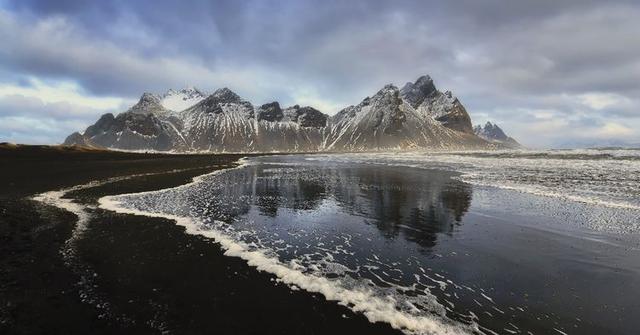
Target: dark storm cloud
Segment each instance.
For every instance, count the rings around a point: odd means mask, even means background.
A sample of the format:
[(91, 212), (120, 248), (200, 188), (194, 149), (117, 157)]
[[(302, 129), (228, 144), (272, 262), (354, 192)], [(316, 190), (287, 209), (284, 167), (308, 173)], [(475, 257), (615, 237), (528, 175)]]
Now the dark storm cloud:
[[(56, 1), (23, 0), (6, 2), (0, 14), (0, 38), (6, 45), (0, 52), (0, 71), (15, 75), (75, 81), (91, 94), (132, 98), (144, 91), (156, 91), (191, 84), (209, 89), (227, 85), (258, 104), (274, 98), (289, 103), (300, 101), (331, 109), (358, 101), (389, 82), (400, 85), (425, 73), (431, 74), (440, 88), (454, 90), (476, 120), (495, 119), (509, 126), (538, 120), (535, 115), (548, 114), (569, 120), (574, 114), (591, 120), (593, 124), (638, 122), (638, 105), (640, 69), (640, 7), (634, 1), (470, 1)], [(535, 136), (514, 126), (525, 143), (534, 144)]]

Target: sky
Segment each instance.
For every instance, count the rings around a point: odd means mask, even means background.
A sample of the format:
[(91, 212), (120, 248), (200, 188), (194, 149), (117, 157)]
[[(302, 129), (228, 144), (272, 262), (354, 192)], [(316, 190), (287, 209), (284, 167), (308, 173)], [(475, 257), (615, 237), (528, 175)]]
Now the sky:
[(640, 1), (543, 0), (529, 1), (462, 0), (458, 1), (268, 1), (162, 1), (0, 0), (0, 141), (39, 144), (61, 143), (69, 133), (86, 128), (105, 112), (119, 113), (135, 103), (143, 92), (160, 92), (192, 85), (208, 92), (226, 86), (256, 105), (276, 100), (283, 105), (310, 105), (330, 115), (373, 94), (389, 82), (398, 86), (429, 73), (440, 90), (451, 90), (465, 106), (475, 124), (493, 121), (522, 143), (534, 148), (640, 144)]

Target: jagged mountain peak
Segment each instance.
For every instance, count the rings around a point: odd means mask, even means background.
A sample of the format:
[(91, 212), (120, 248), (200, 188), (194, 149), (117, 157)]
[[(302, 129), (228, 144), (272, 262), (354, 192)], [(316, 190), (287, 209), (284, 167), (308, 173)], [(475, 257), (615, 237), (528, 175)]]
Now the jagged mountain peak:
[(256, 116), (258, 121), (267, 120), (265, 121), (275, 122), (283, 120), (284, 115), (279, 103), (276, 101), (264, 104), (258, 107), (256, 112)]
[(416, 84), (421, 83), (432, 83), (433, 81), (432, 77), (430, 75), (426, 74), (421, 76), (416, 80)]
[(188, 85), (180, 90), (180, 92), (189, 93), (193, 93), (201, 95), (206, 95), (201, 90), (194, 86)]
[[(494, 124), (493, 124), (489, 121), (488, 120), (485, 124), (485, 128), (493, 128), (494, 126)], [(500, 129), (496, 124), (495, 127), (498, 127), (496, 128)]]
[(240, 97), (239, 95), (238, 95), (230, 89), (226, 87), (218, 89), (209, 97), (213, 96), (218, 100), (222, 102), (239, 102), (243, 101)]
[(168, 90), (163, 94), (160, 96), (165, 97), (182, 94), (187, 97), (206, 97), (206, 94), (201, 90), (193, 86), (189, 85), (179, 89), (174, 89), (172, 88)]
[(479, 137), (491, 142), (498, 143), (502, 144), (508, 147), (516, 148), (521, 146), (516, 140), (508, 136), (497, 124), (487, 121), (484, 126), (476, 125), (473, 129), (475, 134)]
[(477, 124), (474, 128), (475, 133), (480, 132), (483, 134), (487, 135), (488, 139), (489, 138), (500, 140), (503, 140), (507, 138), (507, 136), (501, 128), (496, 124), (494, 124), (489, 121), (487, 121), (484, 126), (478, 125)]
[(199, 102), (184, 111), (190, 113), (197, 112), (201, 112), (217, 114), (222, 113), (224, 110), (223, 105), (228, 104), (233, 104), (242, 105), (242, 108), (246, 113), (248, 117), (253, 117), (253, 107), (249, 102), (244, 100), (234, 92), (225, 87), (217, 90)]
[(394, 93), (394, 95), (397, 91), (399, 94), (399, 90), (398, 87), (393, 84), (386, 84), (383, 88), (378, 91), (375, 95), (383, 94)]
[(139, 103), (144, 101), (147, 102), (151, 103), (151, 102), (155, 103), (159, 103), (160, 99), (155, 94), (148, 92), (144, 92), (139, 100)]
[(432, 93), (437, 90), (436, 89), (434, 82), (431, 76), (427, 75), (422, 75), (413, 83), (406, 83), (411, 85), (409, 86), (419, 91), (423, 94), (427, 94), (427, 95)]
[(416, 108), (424, 102), (428, 97), (432, 96), (437, 93), (439, 93), (436, 88), (432, 78), (428, 75), (423, 75), (417, 79), (414, 83), (408, 82), (405, 85), (401, 90), (401, 94), (406, 101), (414, 108)]
[(403, 104), (403, 101), (401, 96), (398, 87), (392, 84), (387, 84), (373, 95), (362, 100), (356, 107), (360, 108), (371, 105), (371, 108), (382, 107), (381, 112), (384, 114), (397, 114), (399, 106)]
[(397, 86), (391, 84), (387, 84), (374, 94), (375, 95), (365, 97), (357, 106), (350, 106), (342, 110), (344, 111), (352, 107), (363, 107), (386, 99), (391, 105), (397, 106), (403, 102), (400, 96), (400, 91)]
[(408, 82), (401, 91), (401, 95), (404, 100), (420, 113), (437, 121), (446, 127), (463, 133), (473, 134), (473, 130), (470, 118), (464, 107), (451, 91), (442, 92), (437, 89), (431, 77), (427, 75), (419, 77), (414, 83)]
[(325, 127), (327, 123), (328, 117), (327, 115), (312, 107), (308, 106), (303, 106), (295, 105), (285, 109), (283, 113), (290, 121), (298, 123), (301, 127), (313, 127), (318, 128)]
[(139, 114), (158, 113), (163, 113), (168, 112), (161, 103), (160, 98), (156, 95), (148, 92), (144, 92), (138, 102), (127, 111), (128, 112)]

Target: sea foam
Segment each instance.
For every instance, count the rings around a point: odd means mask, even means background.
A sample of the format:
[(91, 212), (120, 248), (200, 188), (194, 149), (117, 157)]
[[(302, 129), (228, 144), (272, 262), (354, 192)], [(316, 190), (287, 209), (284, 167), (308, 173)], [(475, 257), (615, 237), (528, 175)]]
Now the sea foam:
[(219, 243), (224, 250), (225, 255), (244, 259), (251, 266), (274, 275), (282, 282), (292, 286), (301, 288), (309, 292), (322, 294), (327, 300), (336, 301), (342, 305), (349, 307), (352, 311), (363, 314), (372, 322), (384, 322), (409, 334), (470, 334), (481, 331), (476, 324), (465, 325), (441, 318), (411, 315), (394, 308), (394, 304), (387, 300), (394, 298), (383, 299), (376, 295), (371, 290), (361, 289), (348, 289), (342, 286), (340, 281), (309, 274), (295, 268), (295, 265), (282, 263), (275, 257), (269, 256), (263, 250), (252, 250), (251, 246), (236, 240), (219, 231), (210, 229), (201, 229), (202, 224), (191, 218), (159, 213), (149, 212), (126, 208), (116, 197), (104, 197), (99, 200), (101, 208), (121, 213), (166, 218), (174, 221), (185, 228), (186, 233), (210, 238)]
[[(183, 226), (188, 234), (204, 236), (218, 242), (224, 250), (225, 255), (243, 259), (252, 267), (275, 275), (279, 281), (288, 285), (293, 289), (302, 289), (309, 292), (322, 294), (327, 300), (334, 301), (364, 315), (372, 322), (384, 322), (408, 334), (462, 334), (485, 333), (472, 319), (468, 324), (452, 320), (445, 315), (447, 309), (438, 303), (437, 299), (425, 289), (421, 298), (431, 306), (431, 313), (412, 313), (411, 304), (406, 305), (408, 310), (401, 310), (397, 308), (403, 298), (395, 295), (390, 291), (382, 295), (380, 288), (364, 285), (347, 276), (339, 278), (328, 278), (306, 268), (295, 260), (283, 263), (272, 250), (263, 248), (254, 242), (248, 243), (219, 227), (226, 226), (226, 222), (203, 222), (195, 217), (178, 215), (156, 211), (148, 211), (137, 208), (127, 203), (126, 199), (137, 198), (146, 195), (152, 195), (162, 192), (183, 190), (208, 180), (213, 176), (244, 168), (253, 163), (244, 159), (239, 167), (215, 172), (197, 177), (190, 183), (169, 189), (104, 197), (99, 199), (100, 208), (120, 213), (163, 218), (175, 221), (177, 225)], [(398, 291), (410, 289), (391, 283), (387, 284), (397, 286)], [(339, 266), (339, 264), (327, 262), (333, 266)], [(328, 252), (327, 257), (333, 257)]]

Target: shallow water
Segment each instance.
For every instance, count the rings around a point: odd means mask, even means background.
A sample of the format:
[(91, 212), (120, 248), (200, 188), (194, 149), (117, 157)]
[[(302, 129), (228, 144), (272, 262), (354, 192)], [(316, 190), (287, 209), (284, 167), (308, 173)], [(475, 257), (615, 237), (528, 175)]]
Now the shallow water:
[[(243, 249), (235, 253), (267, 271), (272, 271), (291, 286), (322, 293), (363, 313), (372, 320), (389, 322), (409, 333), (456, 333), (467, 332), (502, 333), (633, 334), (639, 325), (640, 256), (637, 226), (640, 217), (632, 196), (618, 189), (614, 200), (601, 191), (596, 201), (585, 201), (584, 191), (593, 183), (583, 183), (563, 193), (564, 180), (551, 184), (527, 178), (535, 165), (552, 172), (553, 164), (539, 164), (541, 159), (560, 160), (529, 153), (530, 158), (518, 156), (518, 162), (496, 163), (508, 160), (502, 153), (463, 153), (459, 154), (387, 154), (287, 156), (253, 158), (243, 167), (203, 177), (196, 183), (163, 191), (114, 197), (120, 208), (188, 218), (196, 228), (191, 231), (224, 240), (230, 250)], [(596, 165), (617, 158), (563, 157), (563, 169), (584, 175), (598, 173)], [(616, 171), (599, 171), (610, 180), (625, 180), (615, 185), (628, 185), (628, 193), (637, 192), (631, 159), (624, 176), (612, 176)], [(527, 192), (531, 185), (563, 194)], [(573, 164), (577, 160), (588, 160), (590, 164)]]
[(533, 151), (529, 150), (448, 152), (378, 153), (369, 153), (334, 156), (318, 156), (310, 159), (323, 160), (328, 159), (332, 161), (339, 160), (344, 162), (425, 168), (435, 168), (461, 172), (461, 179), (472, 184), (490, 186), (550, 197), (561, 198), (585, 203), (602, 205), (615, 208), (640, 209), (640, 150), (626, 149), (608, 150), (583, 149), (579, 150), (553, 150)]

